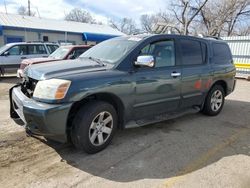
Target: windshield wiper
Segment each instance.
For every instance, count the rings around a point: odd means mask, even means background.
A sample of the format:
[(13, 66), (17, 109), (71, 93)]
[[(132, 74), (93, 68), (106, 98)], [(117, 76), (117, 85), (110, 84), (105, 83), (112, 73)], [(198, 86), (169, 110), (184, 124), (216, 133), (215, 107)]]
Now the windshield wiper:
[(101, 60), (97, 58), (92, 57), (88, 57), (88, 59), (89, 59), (96, 62), (97, 63), (102, 66), (106, 66), (105, 65), (102, 60)]

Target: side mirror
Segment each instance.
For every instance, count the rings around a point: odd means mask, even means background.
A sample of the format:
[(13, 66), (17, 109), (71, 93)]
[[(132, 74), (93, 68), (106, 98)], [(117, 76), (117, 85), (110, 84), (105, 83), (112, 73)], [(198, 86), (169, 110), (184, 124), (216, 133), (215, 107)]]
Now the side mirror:
[(9, 51), (5, 51), (3, 54), (4, 56), (8, 56), (9, 55)]
[(138, 55), (137, 60), (135, 63), (136, 66), (149, 67), (154, 67), (155, 64), (154, 57), (150, 55), (141, 55), (143, 56), (139, 56)]

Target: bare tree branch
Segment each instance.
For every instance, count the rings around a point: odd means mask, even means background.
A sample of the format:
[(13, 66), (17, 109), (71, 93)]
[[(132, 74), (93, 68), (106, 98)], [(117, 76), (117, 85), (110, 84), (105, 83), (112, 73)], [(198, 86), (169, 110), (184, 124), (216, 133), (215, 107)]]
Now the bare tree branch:
[(70, 21), (80, 22), (85, 23), (95, 23), (95, 21), (89, 12), (85, 10), (79, 8), (75, 8), (73, 9), (66, 15), (65, 16), (65, 20)]
[(127, 18), (123, 18), (117, 21), (111, 20), (109, 20), (110, 26), (124, 33), (129, 35), (139, 33), (139, 30), (137, 28), (135, 23), (133, 19)]
[(208, 1), (209, 0), (199, 0), (193, 1), (181, 0), (177, 0), (172, 3), (171, 5), (172, 9), (172, 13), (173, 13), (178, 25), (179, 25), (181, 32), (181, 34), (188, 35), (189, 33), (189, 31), (190, 25), (199, 14), (204, 7)]

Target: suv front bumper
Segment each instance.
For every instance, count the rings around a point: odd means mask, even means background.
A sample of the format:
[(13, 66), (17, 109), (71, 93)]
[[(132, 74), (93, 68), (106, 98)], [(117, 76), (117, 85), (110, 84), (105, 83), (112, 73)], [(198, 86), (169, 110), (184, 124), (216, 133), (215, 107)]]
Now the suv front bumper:
[(57, 141), (63, 142), (67, 142), (66, 126), (67, 128), (67, 119), (72, 103), (56, 104), (50, 104), (38, 102), (24, 95), (21, 90), (21, 86), (17, 85), (10, 89), (9, 93), (10, 101), (10, 116), (16, 123), (20, 125), (24, 125), (26, 129), (33, 134), (37, 135), (41, 135)]

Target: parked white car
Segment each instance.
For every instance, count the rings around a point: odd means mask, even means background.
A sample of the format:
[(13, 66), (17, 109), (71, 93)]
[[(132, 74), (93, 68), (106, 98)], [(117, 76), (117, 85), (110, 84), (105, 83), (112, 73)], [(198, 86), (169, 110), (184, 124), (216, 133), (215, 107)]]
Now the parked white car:
[(47, 57), (59, 47), (59, 45), (54, 43), (31, 42), (20, 42), (18, 43), (11, 43), (7, 44), (0, 48), (0, 75), (5, 73), (3, 72), (8, 71), (15, 71), (20, 67), (20, 63), (21, 63), (23, 59), (35, 58), (40, 57)]

